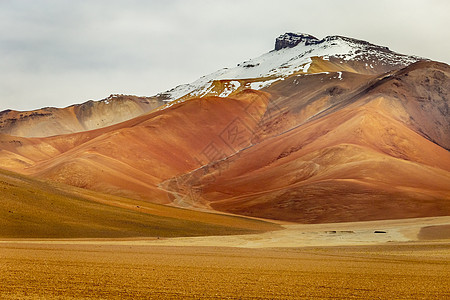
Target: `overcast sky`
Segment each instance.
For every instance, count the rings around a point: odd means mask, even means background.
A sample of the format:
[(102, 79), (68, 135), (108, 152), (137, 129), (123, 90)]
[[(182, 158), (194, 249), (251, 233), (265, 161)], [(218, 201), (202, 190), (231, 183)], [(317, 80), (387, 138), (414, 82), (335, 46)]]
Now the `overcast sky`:
[(129, 0), (91, 0), (87, 1), (61, 0), (0, 0), (0, 111), (5, 109), (28, 110), (49, 106), (63, 107), (91, 99), (99, 100), (113, 93), (119, 93), (151, 96), (180, 84), (191, 82), (202, 76), (224, 67), (232, 67), (246, 59), (253, 58), (273, 49), (275, 38), (285, 32), (302, 32), (311, 34), (319, 38), (329, 35), (343, 35), (390, 47), (394, 51), (407, 54), (413, 54), (448, 63), (450, 62), (450, 1), (444, 0), (342, 0), (304, 0), (229, 0), (225, 1), (203, 0), (164, 0), (159, 1)]

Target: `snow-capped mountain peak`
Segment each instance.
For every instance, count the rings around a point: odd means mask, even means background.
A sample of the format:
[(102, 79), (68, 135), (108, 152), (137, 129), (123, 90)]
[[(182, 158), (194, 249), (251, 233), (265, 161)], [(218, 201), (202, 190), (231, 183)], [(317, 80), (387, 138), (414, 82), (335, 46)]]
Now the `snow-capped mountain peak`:
[[(334, 72), (345, 71), (370, 74), (377, 74), (406, 66), (422, 58), (399, 54), (392, 51), (387, 47), (379, 46), (360, 40), (339, 36), (328, 36), (320, 40), (312, 35), (301, 33), (286, 33), (276, 38), (275, 49), (256, 58), (243, 62), (232, 68), (225, 68), (203, 77), (192, 83), (178, 86), (173, 89), (161, 94), (166, 97), (168, 102), (181, 98), (185, 99), (193, 97), (199, 97), (207, 95), (213, 95), (227, 97), (235, 90), (245, 88), (260, 89), (272, 84), (277, 81), (296, 74), (310, 74), (324, 72)], [(215, 84), (220, 81), (220, 85)]]

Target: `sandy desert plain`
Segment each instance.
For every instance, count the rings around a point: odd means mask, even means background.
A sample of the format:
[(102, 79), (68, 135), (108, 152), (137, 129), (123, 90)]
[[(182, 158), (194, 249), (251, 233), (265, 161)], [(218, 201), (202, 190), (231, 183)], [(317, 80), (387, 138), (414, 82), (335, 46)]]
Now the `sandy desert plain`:
[(382, 221), (303, 225), (295, 224), (283, 224), (280, 230), (244, 235), (161, 238), (62, 239), (2, 239), (0, 243), (0, 298), (5, 299), (174, 299), (291, 299), (314, 298), (351, 299), (357, 298), (376, 299), (450, 299), (450, 217), (433, 217), (428, 218)]

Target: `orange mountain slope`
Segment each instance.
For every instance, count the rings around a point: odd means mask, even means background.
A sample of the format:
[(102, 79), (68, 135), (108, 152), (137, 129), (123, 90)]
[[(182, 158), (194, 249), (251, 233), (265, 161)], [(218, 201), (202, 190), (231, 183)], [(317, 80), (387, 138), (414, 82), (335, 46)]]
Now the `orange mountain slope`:
[[(293, 98), (280, 97), (273, 102), (280, 106), (288, 100), (291, 108), (286, 109), (286, 105), (271, 117), (257, 134), (259, 143), (226, 159), (164, 183), (178, 198), (190, 203), (201, 203), (212, 208), (242, 214), (302, 222), (326, 222), (396, 218), (449, 214), (450, 186), (450, 153), (445, 148), (449, 132), (449, 121), (443, 109), (432, 109), (436, 106), (445, 108), (449, 100), (445, 96), (448, 89), (449, 67), (440, 63), (424, 62), (376, 79), (346, 97), (341, 96), (346, 92), (341, 86), (332, 88), (341, 91), (331, 105), (327, 95), (312, 95), (317, 101), (312, 103), (301, 99), (302, 95), (308, 94), (309, 85)], [(436, 79), (422, 90), (422, 95), (411, 89), (401, 94), (391, 87), (401, 80), (403, 85), (414, 85), (415, 78)], [(429, 110), (419, 109), (424, 93), (434, 99), (439, 99), (435, 91), (444, 97), (435, 104), (428, 104)], [(410, 117), (413, 113), (423, 116), (419, 119)], [(301, 121), (296, 127), (295, 120)], [(285, 87), (275, 87), (284, 91)]]
[(249, 146), (253, 130), (249, 129), (247, 139), (237, 141), (229, 148), (214, 129), (225, 127), (238, 116), (250, 126), (256, 127), (258, 115), (249, 115), (245, 109), (250, 106), (256, 111), (265, 109), (268, 100), (264, 93), (250, 90), (244, 92), (236, 99), (226, 99), (214, 97), (194, 100), (159, 111), (107, 128), (65, 136), (36, 139), (17, 138), (3, 135), (0, 140), (3, 149), (0, 153), (0, 158), (5, 168), (81, 187), (165, 203), (169, 202), (165, 192), (156, 187), (160, 182), (200, 167), (218, 158), (210, 155), (213, 148), (212, 142), (228, 147), (225, 155), (230, 155), (235, 152), (234, 148)]

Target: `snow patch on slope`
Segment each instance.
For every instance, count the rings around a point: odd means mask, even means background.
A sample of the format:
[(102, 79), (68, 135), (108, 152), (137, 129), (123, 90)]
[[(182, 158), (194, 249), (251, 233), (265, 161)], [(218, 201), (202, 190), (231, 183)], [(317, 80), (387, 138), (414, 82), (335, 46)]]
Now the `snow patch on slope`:
[(222, 93), (218, 95), (220, 96), (218, 97), (228, 97), (233, 91), (237, 90), (240, 86), (241, 85), (239, 81), (230, 81), (226, 86)]
[(250, 84), (250, 88), (256, 90), (262, 89), (263, 88), (269, 86), (275, 82), (281, 80), (281, 78), (277, 78), (275, 79), (263, 81), (259, 81), (251, 82)]

